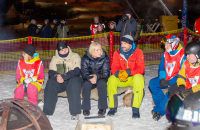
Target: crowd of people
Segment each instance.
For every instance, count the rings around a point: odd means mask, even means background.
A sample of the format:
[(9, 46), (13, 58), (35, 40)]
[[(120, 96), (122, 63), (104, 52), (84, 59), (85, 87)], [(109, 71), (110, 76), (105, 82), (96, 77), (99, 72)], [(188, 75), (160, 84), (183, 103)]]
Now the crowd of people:
[(69, 29), (68, 27), (65, 19), (61, 19), (60, 22), (58, 19), (54, 19), (52, 24), (51, 25), (49, 19), (44, 19), (44, 23), (41, 27), (37, 25), (37, 23), (36, 19), (32, 19), (31, 18), (30, 23), (27, 29), (28, 29), (28, 35), (31, 36), (39, 37), (44, 38), (51, 38), (55, 37), (60, 38), (67, 38), (69, 34)]
[[(89, 28), (89, 31), (91, 35), (99, 34), (110, 31), (117, 31), (121, 32), (121, 33), (120, 37), (127, 34), (131, 35), (135, 40), (139, 32), (141, 31), (141, 27), (139, 26), (138, 26), (140, 22), (135, 22), (137, 21), (133, 18), (132, 13), (129, 9), (126, 9), (123, 13), (123, 15), (121, 19), (117, 22), (114, 20), (107, 21), (107, 22), (102, 19), (101, 17), (97, 16), (94, 17), (92, 22)], [(35, 36), (43, 38), (49, 38), (53, 37), (60, 38), (65, 38), (69, 37), (69, 28), (67, 23), (67, 19), (53, 19), (52, 22), (48, 19), (44, 19), (44, 23), (41, 25), (37, 23), (36, 19), (31, 19), (27, 29), (29, 37), (30, 36)], [(105, 40), (104, 40), (100, 42), (104, 42), (108, 42)], [(105, 37), (107, 36), (102, 36)], [(100, 39), (95, 39), (98, 40)]]
[[(73, 119), (78, 119), (78, 115), (81, 114), (81, 108), (84, 116), (89, 116), (91, 108), (90, 97), (92, 89), (97, 88), (99, 98), (98, 101), (98, 116), (105, 116), (107, 108), (109, 108), (107, 115), (110, 116), (114, 116), (117, 111), (118, 103), (118, 88), (131, 87), (132, 98), (131, 102), (132, 112), (132, 118), (140, 118), (140, 108), (145, 93), (144, 88), (145, 77), (144, 76), (145, 71), (144, 56), (143, 51), (136, 46), (137, 38), (135, 37), (137, 32), (137, 23), (131, 15), (131, 13), (126, 11), (122, 18), (117, 25), (112, 20), (109, 24), (111, 31), (115, 29), (120, 32), (120, 48), (114, 52), (113, 59), (111, 63), (108, 56), (102, 47), (102, 44), (97, 40), (92, 41), (84, 56), (82, 57), (72, 51), (66, 42), (58, 42), (55, 55), (53, 56), (49, 65), (48, 78), (44, 91), (44, 105), (43, 110), (46, 115), (53, 115), (58, 98), (57, 94), (61, 92), (66, 91), (68, 97), (69, 107), (69, 111)], [(166, 114), (166, 107), (168, 102), (173, 95), (179, 93), (184, 93), (189, 90), (191, 91), (187, 96), (200, 92), (200, 42), (196, 42), (188, 43), (186, 47), (184, 48), (179, 37), (175, 35), (169, 34), (164, 37), (164, 44), (165, 50), (161, 58), (158, 71), (158, 76), (150, 80), (149, 85), (149, 89), (152, 95), (154, 106), (152, 109), (152, 118), (157, 121)], [(22, 57), (19, 61), (16, 73), (16, 77), (18, 85), (15, 90), (15, 98), (20, 99), (24, 99), (24, 93), (27, 93), (29, 101), (35, 105), (37, 105), (37, 96), (44, 81), (44, 67), (34, 46), (32, 45), (27, 45), (22, 52)], [(67, 37), (67, 33), (69, 30), (64, 20), (59, 24), (55, 22), (55, 27), (58, 29), (50, 29), (49, 21), (45, 19), (45, 25), (39, 30), (32, 25), (31, 29), (32, 35), (39, 33), (45, 37), (52, 36), (52, 33), (43, 33), (50, 30), (59, 37)], [(101, 33), (105, 25), (99, 23), (98, 17), (94, 17), (94, 22), (90, 27), (91, 33), (92, 35)], [(32, 24), (36, 23), (33, 19)], [(83, 97), (82, 102), (80, 94)], [(66, 32), (61, 31), (66, 30)]]

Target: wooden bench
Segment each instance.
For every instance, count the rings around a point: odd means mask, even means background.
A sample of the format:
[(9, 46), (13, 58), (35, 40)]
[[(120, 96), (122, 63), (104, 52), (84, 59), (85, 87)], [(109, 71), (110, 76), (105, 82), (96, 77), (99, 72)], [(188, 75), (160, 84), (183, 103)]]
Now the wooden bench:
[[(132, 90), (132, 87), (118, 87), (118, 95), (123, 95), (123, 105), (127, 107), (131, 107), (132, 105), (132, 99), (133, 95), (132, 92), (127, 94), (125, 94), (125, 91), (130, 90)], [(98, 93), (97, 88), (95, 88), (91, 90), (91, 94), (90, 99), (93, 100), (98, 101)], [(38, 99), (40, 103), (40, 101), (44, 102), (44, 91), (42, 90), (43, 91), (39, 92)], [(67, 98), (67, 95), (65, 90), (64, 92), (58, 93), (58, 97)], [(81, 97), (82, 99), (82, 95), (81, 93)]]

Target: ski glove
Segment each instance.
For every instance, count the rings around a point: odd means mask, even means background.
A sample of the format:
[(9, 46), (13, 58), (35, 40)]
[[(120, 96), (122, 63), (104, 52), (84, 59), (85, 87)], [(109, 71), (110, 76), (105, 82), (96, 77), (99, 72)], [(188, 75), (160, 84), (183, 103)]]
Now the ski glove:
[(174, 85), (170, 85), (170, 87), (168, 89), (169, 95), (173, 95), (178, 92), (178, 88), (177, 84), (172, 84)]
[(198, 84), (192, 87), (192, 92), (195, 93), (199, 91), (200, 91), (200, 84)]
[(31, 78), (26, 78), (24, 81), (25, 84), (29, 84), (29, 83), (37, 81), (38, 80), (34, 77), (29, 77)]
[(161, 79), (160, 82), (160, 87), (163, 88), (167, 87), (169, 85), (169, 81), (164, 79)]
[(179, 85), (178, 88), (179, 93), (180, 92), (184, 92), (186, 89), (185, 90), (185, 85)]
[(120, 81), (124, 82), (128, 80), (128, 74), (126, 70), (120, 70), (118, 76), (120, 80)]

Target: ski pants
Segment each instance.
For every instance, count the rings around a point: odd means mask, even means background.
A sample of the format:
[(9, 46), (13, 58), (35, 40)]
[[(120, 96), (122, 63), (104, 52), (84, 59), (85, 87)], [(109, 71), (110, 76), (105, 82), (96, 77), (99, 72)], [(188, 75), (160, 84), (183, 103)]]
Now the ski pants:
[(59, 83), (54, 79), (49, 79), (47, 82), (44, 92), (44, 101), (43, 112), (47, 115), (53, 115), (53, 114), (55, 110), (56, 105), (58, 98), (57, 94), (61, 92), (66, 91), (68, 99), (69, 107), (69, 111), (71, 115), (76, 115), (81, 113), (81, 101), (80, 96), (81, 90), (82, 78), (77, 76), (70, 79), (61, 84)]
[(98, 109), (106, 109), (107, 107), (107, 81), (103, 79), (100, 79), (100, 81), (99, 79), (95, 85), (91, 84), (92, 83), (88, 81), (84, 81), (82, 91), (83, 100), (82, 103), (82, 109), (85, 110), (90, 110), (91, 108), (90, 100), (91, 90), (96, 87), (98, 92), (98, 98), (99, 96), (98, 103)]
[(118, 87), (127, 87), (131, 86), (133, 91), (134, 96), (132, 104), (132, 107), (139, 108), (140, 108), (143, 98), (144, 94), (144, 76), (140, 74), (136, 74), (136, 75), (128, 77), (128, 80), (125, 82), (121, 82), (116, 76), (112, 75), (109, 78), (107, 84), (107, 88), (109, 103), (109, 108), (117, 108), (118, 103), (117, 102), (117, 97), (116, 99), (117, 91)]
[(149, 83), (149, 89), (152, 95), (153, 100), (155, 105), (153, 109), (154, 112), (157, 112), (163, 116), (164, 114), (165, 116), (166, 111), (166, 107), (169, 97), (168, 99), (168, 94), (164, 94), (164, 93), (161, 88), (160, 85), (160, 80), (157, 76), (156, 78), (151, 79)]
[(38, 91), (37, 87), (30, 83), (27, 85), (27, 92), (25, 92), (25, 86), (22, 84), (18, 84), (20, 85), (16, 87), (14, 94), (14, 98), (17, 99), (23, 100), (25, 95), (26, 94), (27, 94), (28, 100), (29, 102), (35, 105), (39, 104), (38, 103)]

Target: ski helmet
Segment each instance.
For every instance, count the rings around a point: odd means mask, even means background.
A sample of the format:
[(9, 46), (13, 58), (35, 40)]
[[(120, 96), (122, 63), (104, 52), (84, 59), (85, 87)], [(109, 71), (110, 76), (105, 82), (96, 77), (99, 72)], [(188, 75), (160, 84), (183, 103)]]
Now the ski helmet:
[(200, 129), (200, 92), (196, 92), (198, 93), (194, 93), (190, 94), (183, 99), (184, 98), (179, 95), (181, 94), (176, 94), (171, 97), (167, 105), (166, 116), (166, 118), (173, 124), (170, 126), (170, 130), (189, 130), (193, 130)]
[(178, 48), (180, 40), (177, 36), (170, 34), (169, 34), (165, 37), (166, 39), (166, 43), (172, 44), (171, 45), (172, 50), (176, 50)]
[(188, 43), (186, 47), (185, 48), (185, 53), (186, 55), (191, 54), (195, 54), (198, 59), (200, 58), (200, 42), (198, 41), (199, 42), (194, 42)]

